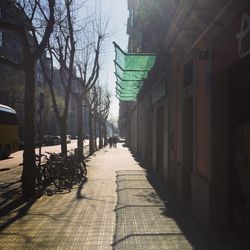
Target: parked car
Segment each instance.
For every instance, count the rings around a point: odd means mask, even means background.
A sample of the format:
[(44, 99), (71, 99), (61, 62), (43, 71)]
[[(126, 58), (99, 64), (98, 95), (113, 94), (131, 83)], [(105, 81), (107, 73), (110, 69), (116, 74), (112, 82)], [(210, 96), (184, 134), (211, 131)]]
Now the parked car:
[(66, 135), (66, 141), (67, 143), (71, 143), (71, 135)]
[(24, 148), (24, 141), (19, 141), (18, 149), (21, 150), (25, 149)]
[(49, 135), (45, 135), (43, 138), (43, 144), (47, 146), (54, 145), (54, 143), (53, 136)]
[(85, 136), (84, 134), (84, 139), (89, 139), (89, 135), (87, 133)]
[[(19, 141), (18, 148), (20, 150), (24, 150), (24, 141)], [(39, 144), (39, 140), (37, 136), (35, 139), (35, 147), (39, 147), (40, 143)], [(43, 139), (41, 143), (42, 145), (43, 143)]]
[(53, 145), (57, 145), (61, 143), (61, 137), (59, 136), (52, 136), (52, 139), (54, 143)]
[(61, 138), (60, 136), (46, 135), (43, 137), (43, 144), (47, 146), (53, 145), (57, 145), (61, 143)]
[(123, 143), (124, 142), (127, 140), (123, 137), (119, 137), (119, 142)]

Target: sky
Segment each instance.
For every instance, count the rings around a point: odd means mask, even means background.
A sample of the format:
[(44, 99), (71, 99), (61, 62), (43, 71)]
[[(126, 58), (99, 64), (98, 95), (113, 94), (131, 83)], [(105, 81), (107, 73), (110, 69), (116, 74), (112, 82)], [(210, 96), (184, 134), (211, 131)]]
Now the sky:
[(115, 52), (113, 42), (114, 41), (125, 51), (127, 51), (128, 40), (128, 36), (126, 33), (128, 13), (127, 6), (127, 0), (88, 0), (87, 3), (90, 6), (100, 6), (100, 10), (102, 14), (109, 19), (109, 26), (108, 28), (110, 35), (107, 39), (104, 40), (103, 46), (104, 54), (101, 55), (101, 70), (99, 80), (101, 85), (105, 86), (111, 96), (111, 102), (109, 119), (113, 122), (118, 120), (119, 110), (119, 102), (115, 95), (115, 83), (114, 66)]
[(110, 15), (110, 28), (114, 29), (114, 33), (109, 39), (106, 43), (107, 55), (107, 59), (105, 68), (101, 76), (101, 81), (108, 79), (108, 89), (112, 96), (111, 101), (110, 118), (117, 120), (119, 112), (119, 102), (115, 95), (115, 85), (114, 64), (113, 60), (115, 59), (115, 53), (113, 44), (113, 40), (114, 41), (121, 46), (120, 47), (126, 51), (128, 43), (128, 37), (126, 33), (128, 13), (127, 6), (127, 0), (101, 0), (102, 11)]

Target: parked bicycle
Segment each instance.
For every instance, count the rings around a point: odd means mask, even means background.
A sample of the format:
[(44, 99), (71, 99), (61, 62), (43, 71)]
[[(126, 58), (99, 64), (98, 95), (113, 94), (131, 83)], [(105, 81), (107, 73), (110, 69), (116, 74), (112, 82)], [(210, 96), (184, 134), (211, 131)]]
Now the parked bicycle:
[(79, 183), (84, 177), (85, 179), (87, 174), (87, 170), (86, 163), (84, 161), (84, 159), (80, 159), (74, 154), (72, 154), (67, 157), (69, 161), (69, 164), (71, 164), (73, 169), (73, 180), (74, 184)]
[(55, 187), (59, 190), (64, 189), (71, 189), (73, 185), (81, 182), (86, 177), (87, 173), (87, 168), (85, 163), (84, 158), (80, 159), (74, 154), (70, 153), (66, 157), (59, 153), (49, 152), (44, 152), (48, 155), (43, 154), (39, 155), (36, 155), (37, 160), (36, 169), (36, 181), (37, 191), (44, 191), (46, 187), (47, 187), (53, 183)]
[(45, 170), (47, 162), (48, 159), (46, 155), (42, 154), (40, 155), (36, 155), (36, 159), (35, 174), (36, 174), (35, 183), (37, 192), (43, 191), (46, 187), (47, 182), (46, 181), (46, 177)]

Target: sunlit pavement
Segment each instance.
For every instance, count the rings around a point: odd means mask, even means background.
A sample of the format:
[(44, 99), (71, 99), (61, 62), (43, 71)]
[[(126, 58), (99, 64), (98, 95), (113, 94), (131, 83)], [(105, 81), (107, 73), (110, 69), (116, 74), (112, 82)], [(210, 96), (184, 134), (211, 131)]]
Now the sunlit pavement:
[[(10, 170), (17, 167), (22, 165), (23, 158), (23, 150), (20, 150), (16, 152), (10, 155), (11, 156), (7, 159), (0, 159), (0, 174), (8, 170)], [(61, 146), (59, 145), (54, 145), (52, 146), (43, 146), (41, 151), (44, 155), (45, 153), (46, 152), (51, 152), (60, 153), (61, 151)], [(75, 149), (77, 146), (77, 140), (72, 140), (71, 143), (67, 144), (67, 148), (69, 151)], [(84, 154), (87, 155), (88, 155), (88, 150), (89, 140), (85, 140), (84, 145)], [(39, 149), (37, 148), (35, 149), (37, 155), (39, 153)]]
[[(148, 177), (146, 172), (132, 156), (128, 149), (119, 144), (117, 149), (104, 148), (88, 160), (88, 180), (79, 186), (75, 186), (70, 192), (65, 191), (51, 196), (45, 195), (36, 200), (25, 203), (14, 201), (15, 209), (11, 210), (9, 206), (4, 211), (5, 215), (0, 217), (0, 249), (121, 249), (178, 249), (182, 250), (187, 249), (244, 249), (238, 241), (224, 239), (223, 241), (214, 236), (210, 236), (205, 230), (191, 219), (189, 213), (178, 207), (171, 198), (166, 195), (159, 195), (161, 186), (155, 177)], [(0, 201), (2, 205), (9, 196), (2, 192)], [(15, 186), (17, 180), (13, 179), (13, 184), (8, 183)]]

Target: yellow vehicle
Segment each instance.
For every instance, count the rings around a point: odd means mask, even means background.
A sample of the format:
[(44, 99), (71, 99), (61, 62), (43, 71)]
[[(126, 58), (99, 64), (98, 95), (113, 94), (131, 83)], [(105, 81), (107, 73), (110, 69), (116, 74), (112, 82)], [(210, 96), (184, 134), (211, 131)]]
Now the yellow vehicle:
[(19, 139), (18, 132), (18, 122), (16, 112), (15, 110), (7, 106), (0, 104), (0, 156), (8, 158), (10, 154), (18, 150), (18, 143)]

